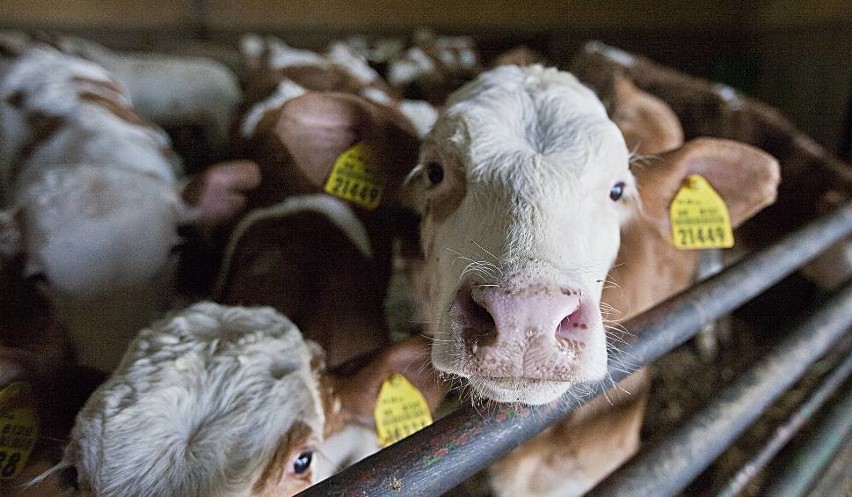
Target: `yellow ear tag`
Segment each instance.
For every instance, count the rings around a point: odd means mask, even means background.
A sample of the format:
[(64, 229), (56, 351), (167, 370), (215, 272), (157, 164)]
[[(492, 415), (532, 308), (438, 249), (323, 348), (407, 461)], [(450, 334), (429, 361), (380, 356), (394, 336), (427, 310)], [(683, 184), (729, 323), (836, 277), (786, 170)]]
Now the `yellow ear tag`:
[(696, 174), (688, 177), (676, 195), (670, 206), (670, 216), (673, 243), (677, 249), (698, 249), (729, 248), (734, 245), (733, 232), (727, 207), (724, 201), (705, 178)]
[(420, 391), (406, 378), (402, 374), (395, 373), (382, 384), (379, 392), (374, 413), (378, 438), (381, 447), (385, 447), (398, 441), (431, 424), (432, 419), (428, 403)]
[(324, 187), (325, 192), (370, 210), (375, 209), (379, 204), (385, 184), (385, 179), (381, 171), (373, 167), (370, 152), (363, 142), (358, 142), (339, 156), (336, 160)]
[(32, 391), (29, 383), (19, 381), (11, 383), (0, 391), (0, 479), (10, 479), (18, 476), (24, 467), (38, 438), (38, 418), (33, 404)]

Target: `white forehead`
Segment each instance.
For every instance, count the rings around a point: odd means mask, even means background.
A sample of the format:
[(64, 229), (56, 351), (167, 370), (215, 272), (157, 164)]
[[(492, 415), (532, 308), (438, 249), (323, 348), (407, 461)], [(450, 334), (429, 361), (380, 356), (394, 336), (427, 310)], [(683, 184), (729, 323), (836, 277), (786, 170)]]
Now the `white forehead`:
[(486, 72), (450, 96), (447, 109), (436, 125), (428, 141), (455, 144), (467, 161), (469, 180), (516, 174), (519, 164), (551, 164), (554, 170), (566, 173), (573, 177), (609, 177), (618, 172), (627, 170), (629, 153), (619, 130), (608, 118), (604, 107), (595, 94), (569, 73), (536, 65), (528, 67), (504, 66)]

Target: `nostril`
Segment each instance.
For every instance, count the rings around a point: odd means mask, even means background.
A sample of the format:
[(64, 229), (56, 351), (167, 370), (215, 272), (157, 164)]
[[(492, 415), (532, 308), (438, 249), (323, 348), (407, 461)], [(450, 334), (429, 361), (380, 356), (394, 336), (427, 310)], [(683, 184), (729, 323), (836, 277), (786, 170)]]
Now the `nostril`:
[(586, 321), (586, 314), (583, 310), (583, 306), (579, 305), (573, 311), (561, 320), (557, 327), (556, 332), (557, 337), (569, 339), (577, 339), (582, 337), (588, 328), (588, 324)]
[(459, 292), (453, 307), (453, 313), (461, 327), (461, 337), (474, 353), (479, 346), (493, 345), (497, 338), (495, 321), (491, 313), (478, 297), (480, 293), (478, 288), (470, 287), (463, 287)]

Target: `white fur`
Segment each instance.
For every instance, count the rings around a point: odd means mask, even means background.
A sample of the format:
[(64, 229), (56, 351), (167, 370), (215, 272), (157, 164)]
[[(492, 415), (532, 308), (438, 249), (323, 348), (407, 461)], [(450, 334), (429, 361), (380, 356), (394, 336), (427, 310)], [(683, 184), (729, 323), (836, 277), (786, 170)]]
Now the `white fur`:
[(214, 147), (224, 147), (227, 141), (229, 129), (242, 96), (236, 76), (225, 64), (214, 60), (200, 57), (187, 57), (162, 54), (130, 53), (118, 53), (89, 40), (64, 35), (57, 42), (60, 47), (103, 66), (127, 86), (135, 107), (140, 115), (162, 126), (176, 126), (199, 125), (205, 128)]
[(337, 42), (331, 44), (326, 53), (326, 57), (333, 63), (343, 68), (354, 77), (362, 84), (367, 85), (371, 84), (380, 80), (380, 76), (368, 63), (365, 58), (357, 53), (343, 42)]
[(380, 450), (375, 428), (356, 424), (347, 424), (343, 429), (329, 436), (318, 448), (315, 455), (314, 475), (317, 482), (323, 480)]
[(244, 117), (240, 126), (240, 132), (243, 137), (247, 138), (254, 134), (257, 126), (260, 121), (267, 112), (280, 108), (288, 101), (304, 94), (306, 90), (290, 80), (283, 80), (277, 87), (274, 93), (251, 107)]
[(325, 67), (329, 62), (322, 56), (309, 50), (293, 48), (281, 40), (272, 36), (267, 36), (265, 40), (269, 58), (267, 62), (270, 68), (282, 68), (298, 66), (312, 66)]
[(635, 57), (629, 53), (619, 49), (610, 46), (598, 41), (593, 41), (587, 43), (584, 47), (584, 51), (592, 51), (600, 53), (609, 59), (625, 67), (632, 67), (635, 63)]
[[(449, 309), (462, 282), (476, 272), (480, 283), (515, 290), (532, 287), (569, 288), (582, 291), (588, 305), (597, 310), (604, 280), (619, 248), (619, 227), (629, 216), (629, 208), (608, 198), (613, 183), (624, 180), (630, 197), (634, 181), (628, 170), (628, 151), (619, 130), (607, 117), (605, 109), (592, 91), (579, 83), (573, 75), (539, 66), (524, 68), (510, 66), (493, 69), (454, 93), (425, 142), (420, 164), (409, 179), (415, 191), (426, 189), (419, 200), (428, 202), (430, 194), (422, 166), (434, 160), (459, 163), (466, 173), (466, 194), (459, 207), (442, 222), (423, 221), (423, 240), (430, 290), (426, 320), (434, 333), (432, 360), (438, 369), (467, 378), (466, 353), (460, 337), (461, 325), (451, 319)], [(582, 366), (567, 381), (536, 381), (520, 378), (469, 378), (472, 388), (482, 396), (495, 400), (536, 404), (551, 401), (577, 383), (602, 379), (606, 369), (605, 335), (598, 313)], [(473, 270), (475, 263), (486, 270)]]
[(81, 494), (101, 497), (173, 495), (190, 496), (248, 496), (288, 430), (298, 421), (306, 424), (320, 440), (324, 422), (317, 384), (310, 367), (312, 351), (294, 324), (271, 308), (226, 307), (211, 303), (199, 303), (140, 332), (112, 377), (93, 394), (77, 418), (62, 464), (76, 466)]
[[(103, 308), (71, 328), (84, 364), (110, 370), (126, 345), (128, 334), (138, 329), (136, 322), (147, 321), (156, 305), (154, 286), (166, 267), (172, 247), (178, 243), (177, 225), (189, 219), (190, 213), (177, 194), (177, 181), (182, 165), (170, 151), (168, 138), (160, 129), (124, 120), (98, 104), (79, 99), (80, 92), (97, 92), (130, 112), (130, 101), (119, 83), (117, 91), (77, 79), (81, 77), (116, 85), (108, 72), (98, 65), (39, 45), (25, 51), (0, 81), (0, 153), (9, 160), (0, 171), (6, 191), (5, 199), (22, 241), (18, 249), (26, 253), (30, 272), (44, 272), (61, 319), (67, 324), (94, 300), (103, 303)], [(22, 150), (35, 132), (28, 123), (37, 115), (63, 119), (55, 131), (23, 157)], [(133, 315), (125, 304), (135, 305), (139, 320), (129, 320), (119, 327), (110, 314)], [(126, 293), (151, 297), (122, 303), (110, 300)], [(12, 95), (20, 95), (19, 105), (11, 105), (7, 99)], [(109, 327), (106, 341), (92, 339)], [(111, 348), (111, 353), (99, 353), (103, 347)]]
[(389, 68), (388, 73), (388, 82), (395, 87), (399, 88), (410, 83), (418, 78), (436, 71), (436, 65), (422, 49), (416, 47), (408, 50), (403, 57), (393, 62)]

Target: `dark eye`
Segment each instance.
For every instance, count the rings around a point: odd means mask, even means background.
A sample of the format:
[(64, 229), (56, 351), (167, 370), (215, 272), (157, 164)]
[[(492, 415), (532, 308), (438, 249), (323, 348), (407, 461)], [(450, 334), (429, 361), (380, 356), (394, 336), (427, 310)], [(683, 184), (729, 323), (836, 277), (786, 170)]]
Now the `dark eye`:
[(426, 167), (427, 176), (432, 184), (437, 184), (441, 182), (444, 178), (444, 170), (441, 164), (437, 162), (429, 162)]
[(609, 196), (611, 200), (615, 201), (619, 200), (622, 196), (624, 192), (625, 184), (624, 182), (618, 182), (614, 185), (610, 191)]
[(303, 473), (309, 469), (312, 461), (313, 452), (303, 452), (296, 458), (293, 464), (293, 470), (295, 474), (299, 474)]
[(69, 466), (61, 470), (60, 474), (60, 478), (62, 483), (64, 487), (68, 488), (69, 487), (74, 489), (79, 490), (78, 481), (78, 474), (75, 466)]

